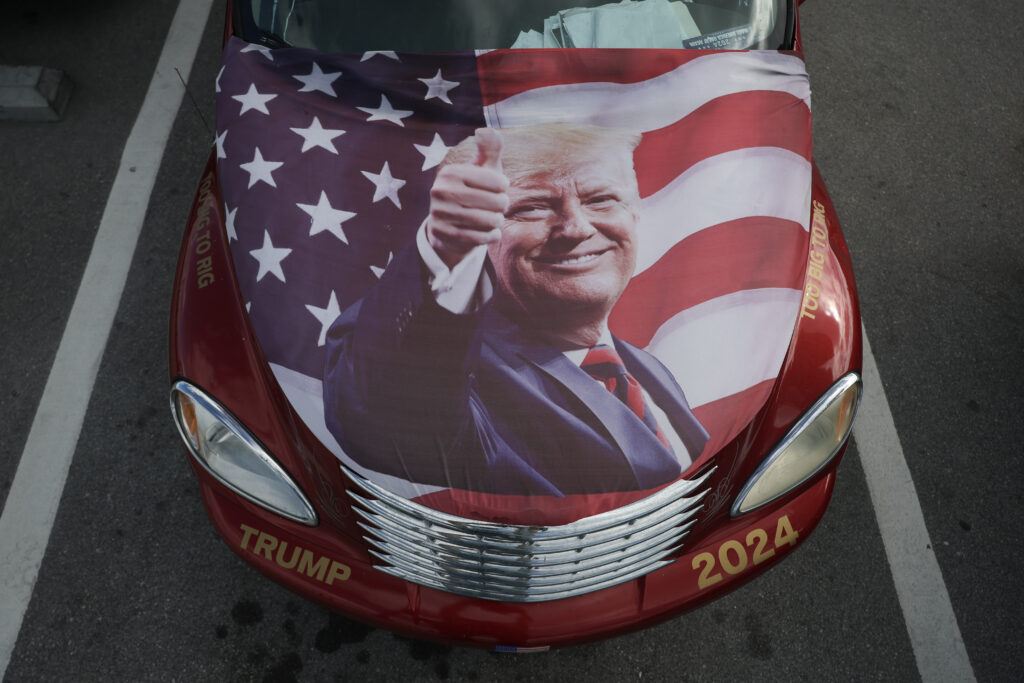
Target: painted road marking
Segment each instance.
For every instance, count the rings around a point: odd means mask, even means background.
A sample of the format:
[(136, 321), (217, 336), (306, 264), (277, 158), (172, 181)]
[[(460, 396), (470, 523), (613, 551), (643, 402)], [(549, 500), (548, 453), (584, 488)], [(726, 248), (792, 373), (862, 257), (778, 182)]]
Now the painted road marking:
[(943, 681), (975, 681), (975, 677), (925, 524), (922, 511), (868, 340), (864, 331), (864, 394), (853, 431), (894, 582), (920, 674), (924, 683)]
[(126, 143), (86, 267), (0, 519), (0, 679), (6, 672), (38, 574), (106, 344), (115, 317), (162, 158), (184, 92), (174, 68), (187, 80), (211, 10), (212, 0), (180, 0), (142, 106)]

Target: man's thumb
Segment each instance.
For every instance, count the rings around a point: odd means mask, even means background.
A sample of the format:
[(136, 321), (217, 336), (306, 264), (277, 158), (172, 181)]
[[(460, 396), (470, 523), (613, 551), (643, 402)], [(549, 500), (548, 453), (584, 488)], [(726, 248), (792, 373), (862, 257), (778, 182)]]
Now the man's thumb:
[(476, 165), (483, 167), (488, 167), (500, 171), (501, 167), (502, 139), (500, 133), (494, 130), (487, 128), (483, 128), (476, 131), (475, 135), (477, 144), (478, 154)]

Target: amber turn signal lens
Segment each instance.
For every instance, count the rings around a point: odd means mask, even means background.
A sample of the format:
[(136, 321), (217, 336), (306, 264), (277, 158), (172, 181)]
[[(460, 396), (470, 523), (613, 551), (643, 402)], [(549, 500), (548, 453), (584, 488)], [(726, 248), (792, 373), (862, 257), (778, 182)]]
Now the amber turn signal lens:
[(199, 433), (198, 420), (195, 407), (191, 401), (182, 394), (177, 394), (175, 398), (178, 408), (178, 414), (180, 417), (180, 424), (190, 446), (194, 449), (198, 449), (199, 445)]

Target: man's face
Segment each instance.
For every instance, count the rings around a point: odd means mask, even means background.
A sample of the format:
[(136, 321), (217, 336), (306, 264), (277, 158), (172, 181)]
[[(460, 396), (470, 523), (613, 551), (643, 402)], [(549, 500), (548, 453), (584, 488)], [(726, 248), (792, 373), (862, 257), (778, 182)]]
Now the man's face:
[(542, 316), (602, 311), (606, 315), (621, 294), (633, 273), (635, 264), (637, 209), (638, 201), (635, 176), (629, 155), (623, 152), (590, 157), (562, 164), (562, 170), (540, 170), (534, 173), (510, 178), (509, 203), (500, 241), (489, 246), (489, 254), (496, 271), (499, 292), (517, 302), (524, 313)]

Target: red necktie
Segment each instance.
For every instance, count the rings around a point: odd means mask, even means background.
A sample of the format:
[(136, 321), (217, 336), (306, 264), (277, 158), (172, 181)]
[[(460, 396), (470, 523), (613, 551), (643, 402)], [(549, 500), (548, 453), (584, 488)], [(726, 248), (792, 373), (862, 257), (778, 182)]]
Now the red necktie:
[(644, 399), (643, 391), (638, 381), (627, 371), (621, 358), (613, 347), (605, 345), (597, 345), (590, 350), (580, 367), (590, 376), (604, 384), (606, 388), (629, 408), (655, 435), (660, 442), (672, 452), (671, 447)]

